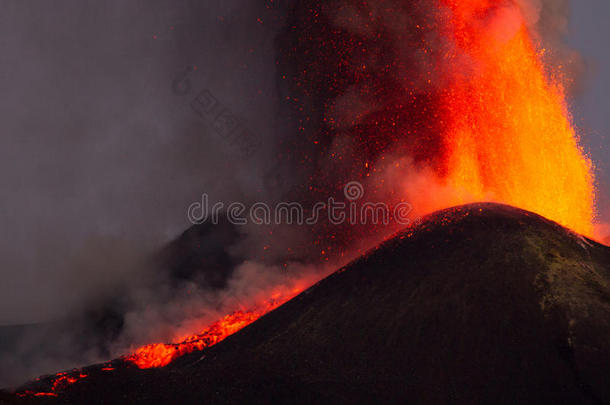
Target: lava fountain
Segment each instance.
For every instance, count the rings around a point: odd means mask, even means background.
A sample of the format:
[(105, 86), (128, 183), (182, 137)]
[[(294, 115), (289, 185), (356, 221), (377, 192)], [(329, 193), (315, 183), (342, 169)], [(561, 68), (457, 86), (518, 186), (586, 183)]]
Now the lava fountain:
[(461, 192), (463, 200), (494, 200), (538, 213), (582, 234), (589, 235), (593, 234), (594, 206), (594, 184), (591, 162), (579, 147), (578, 138), (571, 124), (560, 79), (546, 72), (542, 62), (543, 51), (537, 51), (529, 33), (520, 9), (516, 3), (496, 0), (442, 0), (451, 11), (447, 35), (451, 36), (455, 44), (455, 52), (447, 56), (447, 63), (468, 64), (469, 73), (455, 76), (443, 92), (442, 103), (445, 107), (446, 131), (444, 135), (447, 149), (446, 166), (448, 183)]

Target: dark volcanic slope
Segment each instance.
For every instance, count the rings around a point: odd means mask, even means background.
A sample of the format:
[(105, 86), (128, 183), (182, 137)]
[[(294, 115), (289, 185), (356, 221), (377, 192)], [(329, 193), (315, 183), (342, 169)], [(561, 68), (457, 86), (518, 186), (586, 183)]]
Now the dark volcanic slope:
[(578, 236), (541, 217), (511, 207), (489, 204), (479, 204), (447, 210), (432, 216), (419, 227), (404, 232), (212, 349), (183, 357), (165, 369), (144, 371), (125, 369), (103, 376), (86, 379), (67, 390), (59, 400), (77, 403), (148, 402), (188, 403), (299, 402), (383, 402), (406, 401), (415, 403), (476, 402), (513, 403), (517, 402), (590, 403), (610, 403), (610, 249)]

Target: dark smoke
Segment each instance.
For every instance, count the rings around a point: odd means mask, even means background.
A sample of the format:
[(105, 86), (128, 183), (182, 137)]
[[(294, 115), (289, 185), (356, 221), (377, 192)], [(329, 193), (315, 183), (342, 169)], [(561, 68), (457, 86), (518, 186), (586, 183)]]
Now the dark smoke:
[[(73, 343), (84, 338), (97, 322), (87, 309), (103, 313), (104, 330), (116, 328), (112, 320), (115, 309), (161, 306), (164, 300), (179, 297), (193, 280), (176, 279), (168, 270), (152, 264), (158, 250), (188, 227), (186, 208), (204, 192), (219, 200), (246, 202), (269, 198), (264, 185), (278, 133), (274, 40), (281, 25), (284, 6), (235, 0), (219, 2), (161, 1), (144, 2), (63, 0), (56, 2), (6, 3), (0, 18), (2, 63), (0, 81), (3, 90), (0, 151), (2, 193), (0, 263), (2, 269), (0, 325), (36, 324), (40, 325), (7, 330), (6, 348), (0, 355), (0, 386), (29, 376), (91, 361), (109, 354), (104, 350), (81, 351)], [(255, 154), (246, 154), (242, 143), (227, 138), (191, 108), (190, 102), (205, 89), (215, 96), (260, 142)], [(189, 93), (172, 85), (191, 67)], [(129, 329), (130, 318), (115, 323)], [(62, 320), (87, 319), (79, 324)], [(133, 323), (144, 321), (135, 313)], [(12, 339), (17, 330), (25, 336)]]

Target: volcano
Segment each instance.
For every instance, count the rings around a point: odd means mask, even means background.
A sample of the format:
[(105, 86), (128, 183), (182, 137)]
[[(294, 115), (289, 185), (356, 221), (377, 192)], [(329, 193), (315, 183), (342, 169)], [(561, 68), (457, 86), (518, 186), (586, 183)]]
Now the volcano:
[(48, 390), (49, 379), (42, 378), (16, 390), (21, 396), (5, 391), (0, 398), (10, 403), (35, 400), (44, 403), (263, 403), (358, 402), (463, 403), (483, 402), (610, 403), (610, 249), (535, 214), (508, 206), (493, 204), (474, 204), (442, 210), (425, 218), (421, 224), (408, 228), (262, 318), (212, 347), (182, 356), (163, 368), (141, 370), (121, 360), (78, 370), (85, 377), (57, 392), (57, 396), (26, 396), (22, 393)]

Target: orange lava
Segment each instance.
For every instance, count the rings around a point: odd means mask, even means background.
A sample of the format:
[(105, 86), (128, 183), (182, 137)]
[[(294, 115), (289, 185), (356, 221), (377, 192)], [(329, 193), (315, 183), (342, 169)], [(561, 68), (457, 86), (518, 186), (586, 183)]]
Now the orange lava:
[(458, 193), (455, 204), (485, 200), (500, 202), (535, 212), (585, 235), (591, 235), (593, 230), (595, 194), (592, 163), (580, 148), (567, 108), (563, 88), (559, 79), (546, 72), (542, 62), (543, 51), (538, 51), (532, 40), (521, 11), (514, 2), (494, 0), (441, 0), (452, 12), (448, 22), (447, 35), (453, 39), (456, 48), (447, 55), (447, 62), (455, 66), (449, 85), (443, 92), (444, 117), (447, 130), (444, 135), (447, 149), (446, 180)]
[(65, 372), (57, 373), (53, 378), (52, 386), (50, 391), (46, 392), (42, 391), (38, 392), (27, 390), (16, 394), (21, 397), (56, 397), (58, 393), (64, 390), (69, 386), (83, 379), (88, 377), (88, 375), (81, 372), (73, 372), (69, 373)]
[(271, 298), (256, 308), (248, 311), (237, 311), (225, 316), (221, 319), (197, 334), (186, 337), (180, 343), (168, 344), (152, 344), (144, 346), (135, 351), (132, 355), (125, 357), (126, 360), (143, 369), (167, 366), (173, 360), (186, 354), (212, 346), (257, 320), (264, 315), (300, 293), (304, 288), (292, 288), (289, 293), (274, 293)]

